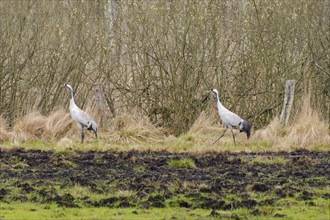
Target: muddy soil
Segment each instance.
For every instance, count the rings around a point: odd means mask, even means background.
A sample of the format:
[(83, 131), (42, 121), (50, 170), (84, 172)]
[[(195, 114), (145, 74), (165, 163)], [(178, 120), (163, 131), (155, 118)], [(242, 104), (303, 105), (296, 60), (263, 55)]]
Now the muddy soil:
[[(312, 189), (319, 188), (323, 189), (330, 185), (330, 167), (329, 162), (330, 152), (311, 152), (304, 150), (288, 153), (283, 152), (255, 154), (243, 153), (212, 153), (202, 154), (176, 153), (148, 151), (142, 152), (137, 151), (121, 152), (112, 151), (100, 152), (65, 151), (56, 153), (48, 151), (27, 151), (19, 149), (8, 151), (0, 151), (0, 202), (25, 201), (45, 203), (56, 202), (59, 206), (70, 207), (135, 207), (140, 208), (163, 207), (167, 206), (193, 208), (204, 208), (216, 210), (226, 210), (244, 207), (249, 208), (254, 215), (258, 213), (257, 207), (272, 205), (282, 198), (290, 197), (312, 203), (313, 199), (317, 196)], [(109, 195), (100, 199), (90, 196), (80, 196), (73, 192), (63, 193), (63, 189), (78, 186), (87, 187), (94, 194)], [(189, 158), (194, 161), (195, 166), (182, 168), (169, 166), (169, 161), (182, 159)], [(320, 195), (329, 200), (330, 193)], [(265, 195), (258, 198), (252, 195)]]

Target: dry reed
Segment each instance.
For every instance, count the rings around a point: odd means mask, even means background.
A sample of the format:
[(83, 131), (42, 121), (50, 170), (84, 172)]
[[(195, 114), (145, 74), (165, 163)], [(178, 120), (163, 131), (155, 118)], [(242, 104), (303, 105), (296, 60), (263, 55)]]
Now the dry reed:
[(69, 133), (69, 130), (72, 129), (72, 121), (70, 114), (71, 113), (65, 112), (65, 110), (61, 108), (55, 108), (47, 118), (45, 125), (45, 128), (44, 132), (43, 137), (47, 139), (56, 140), (62, 138)]
[(16, 122), (13, 128), (13, 132), (14, 134), (13, 139), (16, 141), (25, 141), (34, 139), (38, 138), (42, 138), (44, 130), (45, 130), (45, 124), (47, 120), (47, 118), (39, 113), (40, 112), (31, 112), (20, 119)]
[(164, 133), (162, 129), (155, 126), (147, 119), (139, 116), (135, 116), (135, 117), (131, 114), (126, 113), (118, 116), (110, 121), (110, 136), (107, 138), (111, 141), (121, 144), (125, 144), (141, 142), (156, 142), (164, 139)]
[[(329, 126), (326, 122), (322, 121), (317, 112), (311, 108), (309, 96), (302, 99), (301, 106), (297, 114), (293, 116), (291, 123), (287, 126), (283, 126), (277, 117), (272, 120), (265, 128), (258, 130), (254, 133), (249, 141), (246, 140), (246, 136), (235, 131), (238, 146), (234, 146), (230, 130), (215, 146), (209, 147), (215, 141), (224, 130), (221, 126), (219, 117), (215, 108), (208, 108), (202, 112), (190, 129), (189, 132), (178, 137), (167, 136), (163, 128), (159, 128), (155, 126), (146, 118), (132, 114), (124, 113), (110, 120), (109, 124), (105, 124), (106, 128), (106, 132), (102, 126), (99, 130), (100, 143), (109, 147), (113, 144), (117, 146), (127, 146), (131, 144), (135, 144), (142, 145), (141, 149), (149, 143), (156, 143), (154, 147), (158, 149), (160, 145), (164, 149), (184, 151), (205, 152), (211, 150), (221, 151), (226, 150), (235, 151), (239, 150), (248, 151), (260, 150), (275, 151), (283, 150), (286, 151), (291, 151), (298, 148), (303, 148), (311, 150), (324, 149), (330, 150), (330, 141)], [(56, 141), (58, 146), (64, 145), (69, 146), (74, 146), (74, 141), (78, 141), (79, 132), (69, 113), (60, 108), (56, 108), (48, 117), (46, 117), (37, 112), (33, 112), (16, 121), (12, 130), (8, 129), (6, 118), (0, 117), (0, 142), (12, 140), (17, 141), (25, 141), (37, 139)], [(86, 132), (89, 137), (93, 135)], [(97, 118), (97, 114), (92, 116)]]
[(330, 144), (329, 125), (322, 121), (318, 114), (315, 110), (311, 108), (310, 101), (310, 96), (305, 96), (302, 100), (300, 110), (296, 116), (288, 126), (283, 126), (280, 121), (277, 117), (272, 120), (268, 126), (263, 129), (257, 131), (253, 136), (252, 140), (256, 142), (266, 142), (270, 148), (280, 150), (293, 150), (297, 148), (316, 149), (314, 147), (323, 146), (330, 149)]

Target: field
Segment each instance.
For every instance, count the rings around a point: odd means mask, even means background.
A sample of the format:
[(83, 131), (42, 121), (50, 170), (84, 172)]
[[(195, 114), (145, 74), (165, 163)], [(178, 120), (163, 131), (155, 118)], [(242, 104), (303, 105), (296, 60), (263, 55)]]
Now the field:
[(12, 129), (2, 125), (2, 141), (0, 145), (0, 219), (174, 219), (329, 219), (330, 184), (329, 143), (330, 139), (328, 127), (309, 106), (305, 105), (301, 112), (290, 125), (283, 127), (276, 117), (266, 128), (254, 131), (251, 139), (247, 141), (244, 134), (236, 134), (237, 145), (233, 145), (233, 140), (230, 133), (214, 145), (210, 146), (222, 131), (222, 127), (214, 123), (217, 115), (202, 113), (188, 132), (177, 137), (164, 134), (163, 128), (157, 128), (142, 120), (136, 120), (127, 115), (115, 118), (111, 123), (113, 127), (110, 131), (101, 131), (97, 140), (88, 132), (85, 143), (79, 143), (79, 133), (67, 113), (60, 109), (47, 117), (33, 112), (17, 122)]
[[(150, 1), (115, 0), (79, 1), (64, 0), (60, 1), (25, 0), (21, 1), (0, 1), (0, 38), (0, 220), (15, 219), (293, 219), (329, 219), (330, 185), (330, 74), (329, 51), (330, 1), (262, 1), (258, 0)], [(216, 87), (219, 93), (218, 101), (252, 125), (251, 139), (247, 140), (246, 135), (235, 130), (236, 145), (229, 130), (217, 144), (211, 145), (223, 132), (224, 125), (220, 120), (214, 95), (208, 91)], [(69, 105), (74, 99), (77, 106), (88, 113), (98, 126), (98, 138), (86, 132), (85, 143), (80, 143), (80, 132), (70, 114)], [(64, 87), (68, 83), (72, 85), (73, 95)], [(292, 82), (292, 92), (287, 92), (287, 82)]]
[(215, 219), (328, 219), (330, 195), (329, 191), (330, 179), (329, 151), (314, 152), (305, 150), (297, 150), (292, 152), (254, 153), (207, 152), (202, 154), (170, 152), (165, 150), (154, 151), (148, 150), (140, 151), (132, 149), (127, 151), (107, 150), (103, 151), (66, 149), (54, 151), (42, 150), (7, 149), (3, 148), (0, 153), (0, 219), (51, 219), (55, 218), (68, 219)]

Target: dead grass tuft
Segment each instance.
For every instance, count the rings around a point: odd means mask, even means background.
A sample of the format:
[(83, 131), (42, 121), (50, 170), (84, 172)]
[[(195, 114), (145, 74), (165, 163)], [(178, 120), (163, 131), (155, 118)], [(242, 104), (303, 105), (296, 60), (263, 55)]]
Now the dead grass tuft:
[(41, 138), (45, 129), (45, 124), (47, 120), (47, 118), (39, 113), (40, 112), (33, 112), (26, 115), (22, 118), (18, 120), (15, 124), (13, 128), (14, 137), (13, 137), (15, 141), (23, 141), (32, 140), (37, 138)]
[(164, 134), (162, 129), (152, 125), (148, 119), (138, 116), (134, 116), (130, 114), (122, 114), (113, 119), (110, 123), (111, 125), (110, 129), (111, 133), (109, 140), (120, 144), (124, 144), (135, 143), (145, 141), (160, 141), (164, 139)]
[[(130, 147), (135, 149), (164, 149), (175, 152), (188, 151), (200, 153), (215, 151), (247, 151), (251, 152), (256, 151), (292, 151), (298, 148), (304, 148), (310, 150), (329, 150), (330, 142), (329, 125), (322, 120), (317, 113), (310, 107), (309, 97), (303, 99), (301, 107), (297, 115), (293, 118), (292, 123), (285, 127), (281, 125), (279, 118), (275, 118), (268, 126), (255, 132), (247, 142), (245, 133), (239, 133), (235, 129), (237, 146), (234, 145), (231, 132), (229, 130), (222, 139), (212, 146), (211, 145), (223, 132), (219, 117), (215, 108), (209, 108), (202, 112), (191, 128), (188, 133), (176, 137), (167, 135), (165, 130), (155, 126), (146, 118), (133, 114), (124, 113), (112, 119), (108, 124), (106, 129), (101, 127), (99, 130), (99, 141), (95, 141), (92, 133), (86, 132), (87, 135), (91, 135), (91, 140), (90, 144), (86, 143), (91, 148), (106, 149), (114, 147), (124, 150)], [(61, 108), (57, 108), (47, 117), (44, 116), (37, 112), (33, 112), (16, 121), (12, 131), (8, 129), (6, 121), (3, 117), (0, 117), (0, 142), (11, 140), (18, 141), (28, 141), (37, 139), (52, 140), (56, 140), (56, 147), (63, 147), (67, 148), (80, 147), (74, 142), (78, 140), (79, 132), (69, 113)]]
[(219, 117), (217, 113), (213, 107), (212, 109), (208, 109), (205, 111), (201, 112), (201, 113), (197, 119), (191, 127), (188, 133), (193, 134), (203, 134), (211, 132), (214, 132), (215, 128), (215, 127), (219, 127), (219, 123), (216, 122), (220, 122)]
[[(30, 113), (23, 117), (17, 120), (12, 130), (12, 132), (8, 132), (6, 129), (5, 123), (1, 123), (1, 138), (4, 140), (22, 141), (26, 141), (38, 139), (50, 140), (55, 141), (62, 140), (63, 138), (78, 137), (79, 135), (79, 130), (76, 125), (73, 121), (69, 112), (67, 112), (62, 108), (58, 107), (53, 110), (50, 115), (46, 117), (42, 115), (38, 112), (34, 112)], [(90, 135), (90, 132), (86, 132), (86, 135)]]
[(251, 140), (258, 141), (265, 141), (271, 145), (272, 146), (277, 144), (279, 138), (284, 136), (286, 135), (286, 131), (282, 126), (279, 118), (277, 117), (276, 117), (263, 129), (257, 130), (256, 133), (252, 136)]
[(49, 139), (53, 140), (57, 140), (64, 137), (69, 131), (72, 127), (72, 120), (70, 114), (63, 109), (61, 108), (55, 108), (52, 112), (47, 118), (45, 125), (45, 129), (43, 137)]
[(268, 143), (270, 147), (280, 150), (293, 150), (299, 148), (313, 149), (318, 146), (330, 147), (330, 137), (328, 128), (329, 126), (323, 121), (321, 119), (316, 111), (311, 108), (310, 102), (310, 98), (311, 97), (307, 96), (303, 98), (301, 107), (299, 112), (293, 120), (291, 124), (285, 127), (281, 124), (279, 119), (275, 118), (266, 128), (259, 130), (253, 135), (253, 140), (257, 142), (263, 141)]

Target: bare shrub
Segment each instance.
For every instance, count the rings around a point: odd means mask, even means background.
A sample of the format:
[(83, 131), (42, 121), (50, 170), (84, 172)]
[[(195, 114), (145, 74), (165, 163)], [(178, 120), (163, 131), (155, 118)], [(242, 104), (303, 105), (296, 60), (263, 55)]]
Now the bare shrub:
[(7, 121), (4, 117), (0, 115), (0, 142), (8, 141), (10, 140), (12, 135), (11, 133), (8, 129), (8, 125)]
[(221, 99), (228, 108), (252, 123), (258, 129), (268, 124), (281, 110), (284, 80), (296, 79), (296, 97), (301, 97), (305, 89), (311, 87), (312, 107), (320, 112), (321, 117), (330, 120), (329, 61), (329, 11), (330, 1), (253, 1), (253, 5), (247, 1), (215, 0), (195, 1), (144, 1), (37, 1), (28, 0), (24, 1), (0, 1), (0, 13), (2, 41), (0, 45), (0, 114), (6, 118), (10, 127), (14, 125), (15, 120), (34, 110), (48, 116), (54, 107), (66, 104), (66, 92), (62, 85), (66, 82), (71, 82), (74, 87), (76, 101), (83, 110), (94, 106), (92, 87), (97, 83), (104, 85), (104, 93), (107, 107), (113, 115), (138, 109), (138, 114), (157, 126), (161, 126), (177, 136), (188, 131), (202, 110), (200, 106), (201, 96), (212, 86), (217, 86)]

